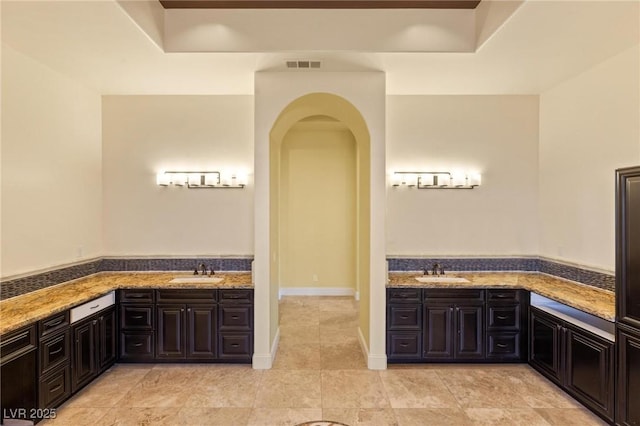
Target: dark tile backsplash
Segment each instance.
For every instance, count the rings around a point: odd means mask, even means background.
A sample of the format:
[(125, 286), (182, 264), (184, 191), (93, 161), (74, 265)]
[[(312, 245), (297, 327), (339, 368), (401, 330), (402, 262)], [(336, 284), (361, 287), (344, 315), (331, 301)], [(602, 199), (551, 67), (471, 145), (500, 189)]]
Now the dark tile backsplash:
[(97, 260), (81, 264), (58, 269), (25, 277), (1, 282), (0, 287), (0, 300), (6, 299), (68, 281), (100, 272), (131, 271), (193, 271), (199, 264), (204, 263), (209, 270), (212, 266), (215, 271), (250, 271), (253, 258), (211, 258), (189, 259), (109, 259)]
[[(0, 282), (0, 299), (6, 299), (99, 272), (120, 271), (191, 271), (201, 263), (217, 271), (250, 271), (253, 257), (245, 258), (211, 258), (191, 259), (163, 258), (148, 259), (144, 258), (134, 259), (102, 259), (7, 281)], [(447, 271), (521, 271), (540, 272), (579, 282), (606, 290), (615, 291), (615, 276), (537, 258), (406, 258), (394, 257), (387, 259), (389, 263), (389, 271), (414, 271), (431, 268), (434, 263), (439, 263)]]

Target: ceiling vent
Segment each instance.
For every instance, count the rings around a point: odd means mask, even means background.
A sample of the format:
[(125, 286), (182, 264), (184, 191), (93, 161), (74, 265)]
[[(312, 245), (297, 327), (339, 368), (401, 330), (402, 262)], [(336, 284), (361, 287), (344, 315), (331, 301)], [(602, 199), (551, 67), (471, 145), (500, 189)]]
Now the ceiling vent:
[(286, 60), (286, 67), (289, 69), (321, 69), (321, 61), (317, 60)]

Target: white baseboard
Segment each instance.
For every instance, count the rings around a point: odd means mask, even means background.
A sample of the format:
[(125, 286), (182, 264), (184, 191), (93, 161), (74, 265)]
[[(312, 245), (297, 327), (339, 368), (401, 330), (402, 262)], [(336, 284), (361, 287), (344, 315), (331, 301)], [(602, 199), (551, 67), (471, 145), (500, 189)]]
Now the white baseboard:
[(350, 296), (354, 297), (356, 294), (355, 290), (351, 288), (339, 287), (281, 287), (279, 290), (279, 299), (283, 296)]
[(280, 328), (278, 328), (274, 339), (272, 344), (270, 354), (258, 354), (254, 353), (252, 360), (252, 369), (271, 369), (273, 365), (275, 358), (279, 342), (280, 336)]
[(367, 363), (368, 369), (373, 370), (387, 370), (387, 359), (386, 355), (378, 355), (370, 354), (368, 350), (364, 336), (360, 327), (358, 327), (358, 336), (362, 351), (365, 356)]

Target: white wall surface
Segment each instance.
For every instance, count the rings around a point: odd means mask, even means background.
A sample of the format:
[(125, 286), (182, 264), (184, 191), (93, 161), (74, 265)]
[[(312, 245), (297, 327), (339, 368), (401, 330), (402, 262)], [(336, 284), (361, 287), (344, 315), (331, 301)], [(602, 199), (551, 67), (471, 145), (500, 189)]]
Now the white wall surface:
[(387, 255), (536, 255), (537, 249), (538, 96), (387, 96), (387, 171), (437, 171), (458, 170), (482, 173), (482, 185), (472, 190), (420, 190), (405, 187), (393, 188), (387, 185)]
[(616, 168), (640, 164), (640, 48), (636, 46), (617, 55), (543, 93), (540, 98), (540, 255), (612, 271), (615, 267), (614, 193)]
[[(104, 96), (103, 103), (104, 254), (125, 256), (156, 255), (190, 256), (213, 255), (252, 255), (253, 249), (253, 96)], [(241, 169), (249, 173), (249, 185), (243, 189), (191, 189), (175, 187), (161, 187), (156, 185), (156, 173), (162, 170), (195, 171)]]
[(2, 51), (2, 277), (30, 272), (99, 256), (102, 248), (101, 231), (101, 106), (100, 95), (3, 44)]

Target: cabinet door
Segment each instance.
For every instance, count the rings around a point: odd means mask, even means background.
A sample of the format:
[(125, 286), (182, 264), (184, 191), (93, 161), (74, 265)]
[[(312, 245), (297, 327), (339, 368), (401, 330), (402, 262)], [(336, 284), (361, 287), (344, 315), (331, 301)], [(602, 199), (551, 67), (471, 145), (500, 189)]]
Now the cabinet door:
[(454, 354), (453, 349), (452, 333), (453, 317), (453, 307), (450, 305), (430, 304), (426, 304), (424, 308), (424, 321), (425, 321), (423, 342), (424, 350), (424, 358), (428, 360), (443, 360), (452, 359)]
[(537, 370), (555, 382), (561, 384), (561, 326), (555, 318), (533, 307), (530, 309), (530, 330), (529, 334), (530, 340), (529, 363)]
[(640, 425), (640, 403), (638, 403), (638, 398), (640, 394), (640, 333), (636, 333), (629, 329), (619, 327), (617, 331), (618, 355), (618, 379), (617, 408), (616, 423), (623, 425)]
[(484, 310), (482, 305), (472, 305), (468, 306), (455, 306), (455, 324), (456, 328), (455, 341), (455, 359), (480, 359), (484, 358), (484, 345), (483, 314)]
[(567, 325), (565, 333), (565, 387), (578, 399), (590, 408), (609, 420), (613, 422), (614, 402), (614, 369), (613, 360), (614, 348), (613, 343), (580, 329)]
[(114, 363), (117, 357), (116, 317), (115, 308), (112, 308), (98, 317), (98, 335), (97, 337), (99, 350), (98, 351), (98, 366), (101, 371), (106, 369)]
[(186, 354), (185, 347), (185, 305), (159, 305), (157, 308), (157, 346), (156, 355), (158, 358), (169, 359), (173, 358), (178, 359), (185, 358)]
[(214, 359), (216, 356), (216, 316), (217, 310), (215, 305), (187, 305), (187, 327), (188, 331), (187, 344), (187, 357), (194, 359)]
[(96, 358), (96, 340), (95, 338), (97, 326), (97, 319), (90, 319), (82, 322), (72, 328), (74, 350), (72, 352), (72, 392), (75, 392), (95, 377), (97, 373)]

